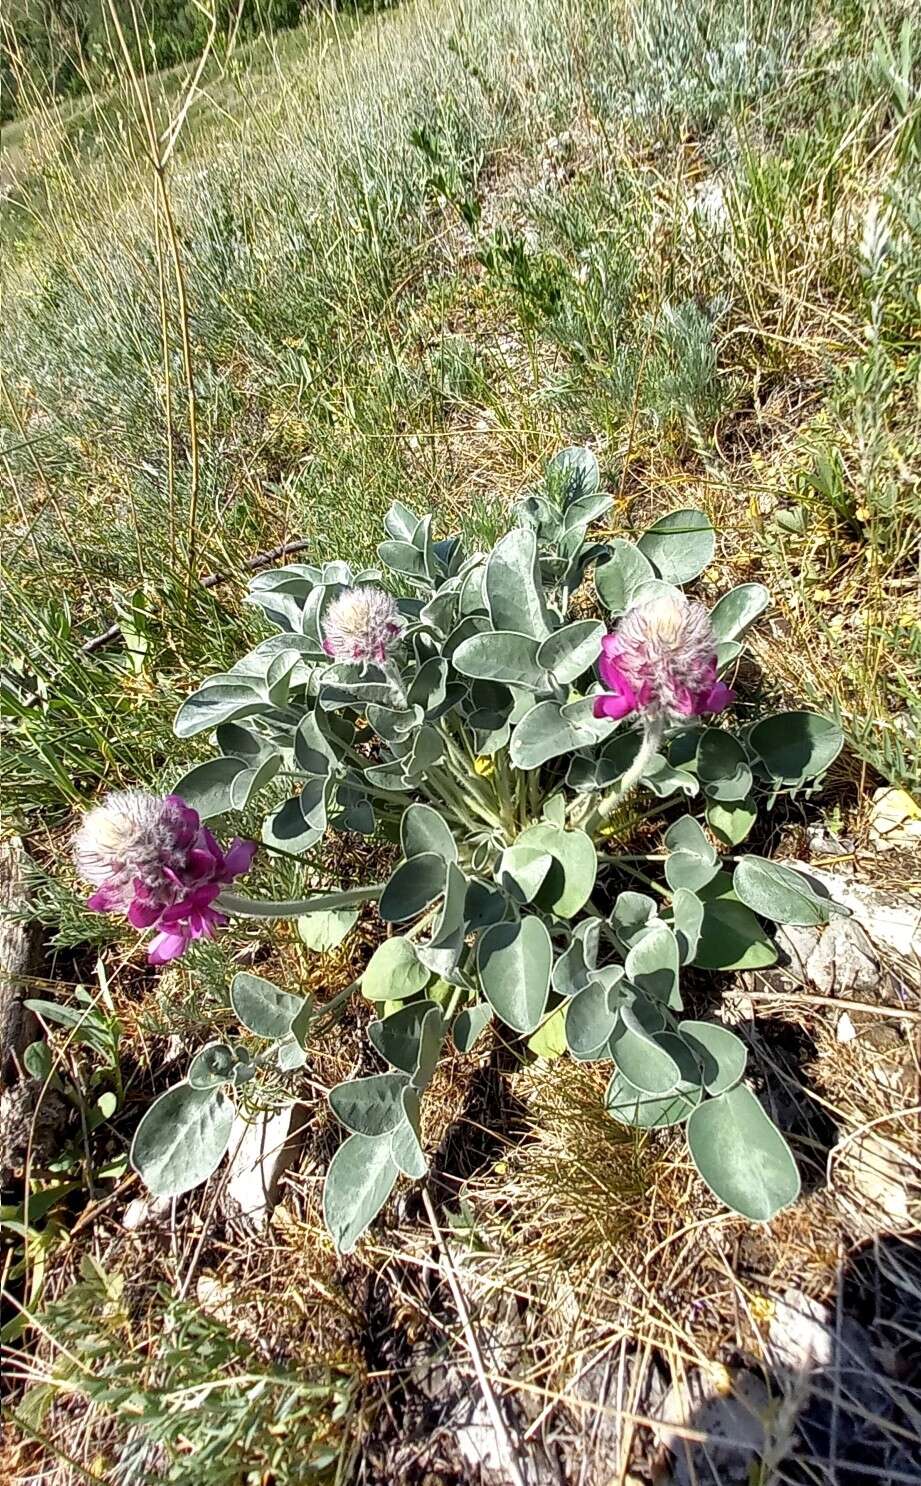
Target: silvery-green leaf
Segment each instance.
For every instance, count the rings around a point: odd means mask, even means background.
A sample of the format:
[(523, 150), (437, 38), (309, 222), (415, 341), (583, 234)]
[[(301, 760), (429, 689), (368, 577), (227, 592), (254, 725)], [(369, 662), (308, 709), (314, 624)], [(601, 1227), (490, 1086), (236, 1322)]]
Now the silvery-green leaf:
[(415, 781), (440, 762), (445, 754), (445, 745), (442, 735), (431, 725), (423, 724), (415, 734), (409, 755), (402, 760), (405, 773), (409, 779)]
[(734, 1211), (754, 1221), (767, 1221), (798, 1197), (800, 1189), (799, 1173), (788, 1145), (767, 1115), (758, 1100), (743, 1083), (731, 1090), (701, 1104), (689, 1117), (687, 1132), (690, 1153), (701, 1176), (716, 1196)]
[(767, 588), (757, 583), (749, 583), (735, 587), (722, 597), (711, 612), (710, 619), (712, 630), (717, 640), (737, 640), (749, 626), (770, 604), (770, 594)]
[(565, 825), (566, 813), (566, 799), (564, 794), (560, 792), (547, 798), (542, 804), (542, 817), (548, 823), (562, 829)]
[(535, 905), (544, 912), (566, 919), (574, 917), (587, 902), (594, 888), (597, 868), (597, 859), (593, 843), (585, 833), (579, 830), (563, 831), (547, 823), (537, 823), (519, 834), (516, 844), (529, 846), (548, 853), (553, 859), (553, 864), (535, 898)]
[(708, 800), (706, 807), (706, 818), (709, 827), (724, 845), (731, 846), (738, 845), (748, 834), (757, 818), (757, 809), (752, 798), (726, 803), (716, 800)]
[(399, 1001), (423, 991), (430, 978), (430, 971), (418, 959), (415, 946), (407, 939), (397, 936), (386, 940), (375, 950), (361, 978), (362, 993), (366, 999), (373, 1001)]
[(218, 1166), (228, 1147), (234, 1115), (234, 1104), (219, 1088), (198, 1089), (184, 1081), (167, 1090), (148, 1109), (135, 1132), (129, 1159), (151, 1193), (159, 1197), (176, 1197), (204, 1182)]
[(220, 725), (216, 730), (217, 745), (223, 755), (239, 758), (250, 768), (256, 767), (272, 750), (270, 744), (256, 733), (235, 723), (228, 722)]
[(237, 721), (264, 711), (267, 705), (254, 687), (243, 682), (206, 684), (182, 703), (174, 721), (174, 733), (181, 738), (189, 738), (201, 732), (214, 730), (218, 725), (231, 720)]
[(295, 1019), (305, 1006), (305, 998), (281, 990), (265, 978), (246, 972), (238, 972), (231, 983), (230, 996), (231, 1006), (242, 1024), (257, 1035), (267, 1039), (281, 1039), (289, 1034)]
[(466, 928), (465, 910), (467, 882), (457, 863), (448, 863), (444, 897), (440, 914), (436, 921), (429, 942), (417, 946), (418, 958), (434, 973), (453, 981), (464, 949)]
[(740, 900), (754, 911), (779, 923), (806, 926), (826, 925), (833, 916), (849, 915), (849, 910), (816, 892), (806, 875), (776, 862), (751, 855), (740, 857), (733, 876), (733, 889)]
[(667, 514), (654, 523), (639, 539), (637, 545), (640, 550), (652, 563), (663, 580), (678, 585), (691, 581), (711, 562), (715, 549), (715, 533), (709, 520), (703, 512), (693, 508), (685, 508)]
[(538, 767), (552, 759), (594, 743), (598, 733), (594, 725), (573, 724), (565, 715), (559, 702), (545, 699), (532, 707), (515, 727), (509, 751), (512, 764), (518, 769), (530, 769)]
[(288, 799), (274, 812), (263, 821), (262, 839), (266, 844), (277, 846), (286, 851), (298, 854), (307, 850), (323, 837), (324, 825), (311, 825), (305, 819), (299, 798)]
[(425, 1175), (428, 1168), (420, 1140), (420, 1114), (418, 1093), (412, 1087), (403, 1090), (404, 1119), (392, 1132), (390, 1137), (391, 1151), (394, 1161), (402, 1173), (413, 1180), (421, 1180)]
[(333, 772), (337, 762), (335, 754), (328, 740), (321, 730), (316, 717), (313, 713), (307, 713), (301, 718), (294, 735), (294, 757), (297, 768), (306, 774), (324, 778)]
[(214, 819), (232, 808), (231, 787), (237, 775), (248, 771), (246, 764), (237, 757), (226, 756), (213, 758), (195, 766), (184, 774), (172, 787), (172, 793), (179, 795), (189, 806), (197, 811), (203, 821)]
[(411, 542), (419, 523), (420, 518), (403, 503), (397, 500), (391, 504), (383, 519), (384, 528), (390, 538), (398, 541)]
[(389, 1133), (403, 1118), (402, 1093), (409, 1081), (404, 1073), (384, 1073), (361, 1079), (340, 1083), (329, 1090), (329, 1103), (337, 1118), (352, 1132), (368, 1136), (378, 1136)]
[(410, 685), (407, 698), (410, 705), (417, 705), (427, 713), (438, 707), (445, 700), (448, 672), (448, 666), (442, 657), (437, 655), (429, 658), (420, 668)]
[(413, 1075), (418, 1067), (422, 1029), (428, 1013), (438, 1009), (432, 1001), (425, 1000), (420, 1002), (414, 1002), (369, 1024), (368, 1035), (373, 1046), (391, 1065), (409, 1075)]
[(567, 949), (557, 958), (552, 971), (552, 983), (554, 991), (559, 995), (569, 997), (576, 995), (586, 987), (596, 964), (601, 920), (594, 918), (582, 922), (578, 927), (581, 933), (575, 933)]
[(373, 1221), (389, 1196), (399, 1174), (399, 1169), (393, 1158), (389, 1138), (374, 1138), (355, 1134), (348, 1137), (335, 1153), (329, 1167), (324, 1185), (323, 1206), (326, 1226), (339, 1252), (345, 1254), (351, 1252), (360, 1236)]
[(706, 727), (701, 733), (697, 751), (696, 772), (705, 796), (723, 802), (738, 802), (748, 796), (752, 786), (752, 774), (744, 748), (734, 736), (720, 728)]
[(566, 625), (557, 630), (541, 643), (537, 655), (537, 662), (541, 668), (552, 672), (556, 680), (561, 683), (568, 683), (576, 680), (597, 661), (601, 653), (601, 642), (605, 632), (604, 626), (600, 621), (580, 620)]
[(539, 573), (537, 538), (534, 532), (521, 528), (514, 528), (497, 543), (488, 557), (486, 566), (485, 589), (492, 624), (495, 631), (514, 631), (541, 640), (550, 633), (550, 625)]
[(652, 1095), (636, 1087), (617, 1068), (612, 1076), (605, 1097), (605, 1108), (617, 1122), (639, 1128), (661, 1128), (682, 1123), (703, 1098), (703, 1090), (699, 1071), (689, 1051), (674, 1034), (663, 1033), (658, 1036), (659, 1043), (675, 1061), (680, 1071), (680, 1079), (674, 1090), (662, 1095)]
[[(280, 753), (268, 754), (256, 768), (246, 768), (231, 781), (229, 793), (232, 809), (243, 810), (248, 806), (253, 796), (273, 780), (281, 768), (284, 759)], [(182, 793), (178, 788), (174, 792)]]
[(685, 1019), (679, 1023), (678, 1032), (683, 1041), (688, 1045), (701, 1068), (706, 1089), (713, 1096), (726, 1092), (740, 1081), (745, 1071), (747, 1060), (747, 1049), (741, 1039), (728, 1029), (716, 1024)]
[(631, 946), (625, 962), (625, 973), (630, 982), (651, 997), (674, 1009), (681, 1009), (682, 1003), (679, 987), (679, 949), (676, 937), (671, 928), (663, 923), (657, 923)]
[(647, 1093), (661, 1095), (676, 1089), (681, 1080), (681, 1071), (677, 1061), (660, 1038), (661, 1034), (650, 1035), (626, 1024), (622, 1016), (618, 1020), (609, 1044), (610, 1055), (618, 1069), (633, 1086)]
[(574, 1057), (580, 1060), (591, 1060), (595, 1057), (607, 1056), (607, 1043), (613, 1031), (617, 1017), (616, 1005), (612, 1005), (612, 997), (607, 987), (599, 983), (590, 983), (566, 1002), (566, 1038), (568, 1046)]
[(480, 1002), (461, 1012), (455, 1019), (452, 1026), (452, 1037), (459, 1052), (466, 1053), (471, 1051), (482, 1033), (492, 1020), (494, 1015), (493, 1008), (486, 1002)]
[(510, 910), (507, 898), (496, 889), (484, 883), (475, 880), (468, 883), (464, 910), (469, 932), (474, 932), (500, 922), (507, 916)]
[(523, 633), (505, 631), (478, 633), (464, 640), (453, 653), (453, 664), (460, 673), (477, 679), (524, 687), (535, 692), (548, 687), (547, 673), (538, 661), (539, 642), (531, 636)]
[(276, 1061), (279, 1071), (283, 1073), (296, 1071), (304, 1066), (307, 1060), (307, 1053), (294, 1037), (282, 1041), (277, 1045), (276, 1054)]
[(186, 1076), (190, 1087), (197, 1089), (212, 1089), (233, 1082), (234, 1071), (238, 1063), (237, 1055), (233, 1048), (227, 1044), (215, 1041), (199, 1051), (192, 1059)]
[(519, 904), (532, 902), (553, 863), (553, 857), (534, 846), (516, 842), (502, 853), (496, 872), (497, 880), (503, 889)]
[(625, 891), (618, 894), (610, 918), (611, 926), (622, 949), (626, 952), (648, 933), (659, 916), (656, 901), (647, 895), (632, 891)]
[(692, 961), (697, 950), (703, 921), (704, 905), (700, 898), (693, 892), (684, 888), (678, 888), (673, 892), (672, 907), (672, 928), (678, 944), (680, 963), (686, 964)]
[(698, 947), (693, 959), (693, 964), (704, 969), (750, 969), (761, 968), (774, 964), (777, 958), (777, 950), (753, 912), (742, 903), (731, 898), (720, 897), (706, 902)]
[(609, 559), (596, 565), (594, 579), (599, 598), (603, 606), (615, 617), (624, 614), (632, 605), (640, 588), (656, 576), (652, 565), (633, 543), (620, 539), (615, 539), (609, 543), (610, 555)]
[(674, 822), (665, 834), (664, 840), (670, 854), (666, 861), (665, 868), (666, 881), (673, 890), (683, 887), (695, 892), (714, 878), (719, 869), (718, 856), (696, 819), (690, 816), (683, 816)]
[(792, 711), (775, 714), (756, 723), (748, 735), (749, 744), (759, 758), (767, 775), (779, 784), (796, 785), (825, 771), (837, 756), (843, 745), (843, 734), (839, 726), (829, 718), (807, 711)]
[(517, 1033), (531, 1033), (537, 1028), (544, 1014), (548, 997), (553, 954), (549, 934), (539, 918), (529, 916), (518, 923), (494, 925), (481, 935), (477, 948), (477, 966), (484, 993), (499, 1017)]
[(591, 449), (585, 446), (569, 446), (557, 452), (548, 463), (546, 473), (549, 492), (558, 497), (565, 506), (596, 493), (600, 485), (600, 472), (597, 457)]
[(445, 1025), (441, 1010), (437, 1005), (428, 1010), (421, 1023), (420, 1030), (417, 1063), (411, 1079), (412, 1088), (421, 1093), (430, 1083), (435, 1071), (445, 1035)]
[(427, 577), (424, 553), (410, 542), (402, 540), (387, 540), (378, 545), (377, 552), (382, 563), (393, 571), (399, 573), (412, 581), (426, 581)]
[(406, 860), (398, 867), (389, 880), (380, 900), (379, 910), (381, 918), (386, 922), (402, 922), (415, 917), (420, 913), (444, 891), (446, 872), (446, 865), (441, 856), (428, 852)]
[(330, 952), (339, 946), (357, 922), (359, 914), (357, 909), (341, 909), (309, 914), (296, 920), (298, 936), (311, 949), (321, 954)]

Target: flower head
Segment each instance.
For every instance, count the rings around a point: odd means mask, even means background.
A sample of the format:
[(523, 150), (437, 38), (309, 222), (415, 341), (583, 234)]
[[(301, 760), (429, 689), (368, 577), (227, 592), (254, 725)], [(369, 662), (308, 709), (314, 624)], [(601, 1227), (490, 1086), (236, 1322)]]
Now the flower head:
[(145, 791), (131, 790), (109, 794), (102, 804), (87, 813), (73, 841), (77, 872), (96, 888), (87, 901), (93, 911), (122, 913), (135, 928), (157, 928), (147, 956), (152, 963), (162, 963), (182, 954), (194, 938), (209, 937), (228, 920), (213, 904), (221, 889), (250, 868), (257, 844), (236, 838), (225, 853), (195, 811), (177, 795), (158, 796)]
[(595, 716), (619, 719), (635, 711), (668, 720), (719, 712), (734, 699), (734, 693), (717, 679), (716, 643), (706, 609), (699, 603), (676, 592), (638, 604), (626, 613), (616, 632), (603, 638), (599, 671), (607, 692), (595, 698)]
[(396, 601), (383, 590), (370, 585), (343, 591), (329, 606), (323, 622), (325, 652), (336, 660), (364, 665), (385, 662), (394, 650), (402, 628)]

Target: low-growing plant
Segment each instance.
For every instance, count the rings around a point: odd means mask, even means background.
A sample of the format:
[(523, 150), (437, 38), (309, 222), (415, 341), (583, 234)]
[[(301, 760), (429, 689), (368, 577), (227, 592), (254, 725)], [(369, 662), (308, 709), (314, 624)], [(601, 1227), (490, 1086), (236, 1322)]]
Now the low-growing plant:
[[(690, 1154), (706, 1183), (731, 1209), (762, 1221), (796, 1198), (800, 1181), (790, 1149), (746, 1084), (746, 1047), (730, 1029), (685, 1014), (684, 971), (717, 972), (770, 965), (777, 955), (764, 921), (818, 925), (840, 910), (803, 873), (736, 849), (779, 795), (812, 789), (843, 745), (839, 727), (815, 713), (793, 710), (726, 726), (736, 696), (721, 678), (741, 654), (744, 632), (769, 604), (767, 589), (751, 582), (726, 593), (710, 612), (682, 592), (714, 557), (715, 532), (703, 512), (689, 508), (665, 515), (634, 541), (592, 541), (587, 529), (611, 508), (589, 449), (566, 449), (551, 461), (543, 484), (515, 506), (517, 524), (488, 552), (465, 553), (459, 539), (434, 540), (431, 519), (394, 502), (376, 568), (354, 573), (346, 562), (287, 566), (253, 579), (248, 597), (278, 630), (226, 673), (211, 676), (179, 709), (175, 726), (180, 738), (213, 732), (220, 754), (178, 780), (175, 794), (205, 821), (242, 809), (269, 783), (290, 782), (295, 790), (265, 817), (264, 846), (298, 856), (331, 829), (398, 840), (401, 858), (387, 881), (302, 899), (261, 902), (228, 890), (215, 839), (201, 826), (186, 869), (175, 852), (165, 897), (140, 857), (112, 880), (143, 894), (142, 924), (161, 928), (157, 904), (173, 925), (207, 902), (211, 933), (226, 915), (301, 920), (309, 942), (329, 946), (349, 932), (359, 905), (373, 902), (391, 933), (370, 957), (360, 987), (379, 1012), (369, 1036), (389, 1070), (332, 1088), (329, 1102), (348, 1133), (325, 1178), (325, 1217), (338, 1248), (347, 1252), (378, 1213), (401, 1174), (420, 1180), (427, 1169), (420, 1136), (420, 1104), (447, 1039), (468, 1053), (493, 1021), (529, 1042), (530, 1052), (613, 1064), (605, 1105), (617, 1121), (643, 1129), (685, 1123)], [(254, 1072), (253, 1058), (222, 1044), (197, 1055), (186, 1082), (164, 1095), (140, 1124), (132, 1160), (153, 1191), (178, 1193), (205, 1179), (227, 1149), (232, 1109), (224, 1089)], [(299, 998), (247, 975), (235, 980), (233, 1002), (245, 1026), (302, 1059), (308, 1011)], [(633, 825), (662, 817), (662, 850), (639, 855), (621, 838)], [(614, 632), (573, 597), (591, 570), (597, 604), (617, 622)], [(383, 568), (395, 576), (398, 597), (383, 589)]]

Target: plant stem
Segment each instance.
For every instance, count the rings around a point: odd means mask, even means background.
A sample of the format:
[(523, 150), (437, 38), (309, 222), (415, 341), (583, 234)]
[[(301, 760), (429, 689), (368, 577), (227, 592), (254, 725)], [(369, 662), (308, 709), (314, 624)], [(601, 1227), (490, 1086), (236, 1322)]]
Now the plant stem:
[(216, 901), (216, 906), (221, 910), (238, 916), (256, 918), (287, 919), (296, 918), (311, 913), (353, 906), (380, 898), (386, 885), (380, 883), (367, 886), (309, 898), (286, 900), (255, 900), (232, 893), (221, 894)]
[(633, 762), (621, 778), (617, 786), (606, 795), (577, 822), (586, 833), (593, 836), (639, 781), (661, 744), (665, 729), (665, 719), (661, 717), (645, 717), (644, 722), (644, 733), (640, 747)]

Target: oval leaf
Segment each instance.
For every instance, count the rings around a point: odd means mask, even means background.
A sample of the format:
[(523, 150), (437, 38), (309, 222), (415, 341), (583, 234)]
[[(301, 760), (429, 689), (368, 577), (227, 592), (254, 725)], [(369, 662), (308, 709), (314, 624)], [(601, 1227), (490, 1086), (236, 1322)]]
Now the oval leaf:
[(733, 876), (733, 889), (740, 900), (754, 911), (779, 923), (801, 926), (825, 925), (834, 915), (847, 915), (848, 910), (815, 892), (805, 875), (778, 863), (752, 855), (740, 857)]
[(243, 1025), (258, 1036), (268, 1039), (281, 1039), (288, 1035), (296, 1018), (305, 1006), (304, 998), (281, 990), (264, 978), (245, 972), (239, 972), (233, 978), (230, 994), (232, 1008)]
[(536, 906), (545, 912), (566, 919), (574, 917), (589, 899), (595, 884), (597, 861), (594, 845), (585, 832), (562, 830), (548, 823), (539, 823), (529, 827), (518, 836), (516, 844), (531, 846), (553, 857), (553, 863), (534, 899)]
[(430, 851), (411, 858), (400, 865), (388, 881), (380, 900), (379, 910), (381, 918), (386, 922), (401, 922), (414, 918), (420, 913), (444, 891), (446, 868), (443, 858)]
[(458, 853), (455, 839), (440, 813), (429, 805), (414, 803), (406, 808), (400, 821), (400, 839), (404, 857), (408, 859), (425, 854), (433, 854), (441, 857), (445, 863), (456, 862)]
[(734, 1211), (754, 1221), (766, 1221), (797, 1198), (801, 1187), (798, 1169), (786, 1141), (771, 1121), (758, 1100), (743, 1083), (732, 1090), (701, 1104), (689, 1117), (687, 1132), (689, 1148), (697, 1170), (715, 1195)]
[(808, 711), (792, 711), (772, 715), (755, 724), (749, 734), (749, 742), (771, 778), (781, 784), (796, 785), (823, 772), (837, 756), (843, 745), (843, 734), (839, 726), (830, 719)]
[(247, 764), (237, 757), (217, 757), (194, 767), (181, 777), (173, 787), (172, 792), (180, 797), (192, 808), (196, 810), (203, 821), (213, 819), (234, 808), (231, 788), (238, 775), (249, 772)]
[(423, 991), (430, 978), (430, 970), (418, 960), (414, 945), (404, 938), (398, 936), (382, 942), (374, 952), (361, 978), (362, 994), (370, 1001), (399, 1001)]
[(391, 1132), (403, 1118), (402, 1094), (407, 1085), (407, 1076), (402, 1073), (384, 1073), (361, 1079), (340, 1083), (329, 1090), (328, 1097), (331, 1108), (341, 1122), (352, 1132), (368, 1136), (379, 1136)]
[(710, 621), (715, 638), (720, 641), (728, 641), (738, 639), (748, 627), (770, 604), (770, 592), (764, 585), (757, 583), (738, 585), (722, 597), (711, 612)]
[(474, 635), (458, 646), (453, 656), (453, 664), (461, 674), (477, 679), (524, 687), (530, 690), (549, 689), (546, 672), (538, 662), (539, 642), (529, 635), (506, 631), (499, 633), (490, 632)]
[(688, 1049), (675, 1034), (661, 1033), (658, 1041), (674, 1059), (680, 1070), (680, 1081), (674, 1090), (663, 1095), (652, 1095), (632, 1085), (619, 1069), (615, 1069), (605, 1094), (605, 1108), (612, 1117), (621, 1123), (638, 1128), (661, 1128), (684, 1122), (704, 1097), (700, 1071)]
[(640, 590), (655, 579), (655, 572), (650, 562), (634, 544), (622, 539), (616, 539), (609, 543), (610, 558), (596, 566), (594, 575), (596, 589), (602, 604), (615, 616), (623, 614), (633, 605)]
[(393, 1158), (390, 1140), (353, 1134), (347, 1138), (335, 1153), (328, 1169), (323, 1192), (323, 1207), (326, 1226), (339, 1252), (344, 1254), (351, 1252), (360, 1236), (372, 1222), (388, 1198), (399, 1175), (399, 1168)]
[(130, 1151), (130, 1162), (152, 1194), (159, 1197), (176, 1197), (200, 1185), (214, 1172), (227, 1150), (234, 1117), (234, 1104), (220, 1089), (196, 1089), (184, 1081), (168, 1090), (151, 1105), (138, 1126)]
[(757, 918), (745, 905), (732, 899), (719, 898), (706, 902), (697, 950), (693, 958), (693, 965), (709, 969), (750, 969), (761, 968), (774, 964), (777, 959), (777, 950)]
[(525, 1034), (535, 1031), (543, 1017), (548, 997), (553, 953), (549, 934), (539, 918), (529, 916), (517, 924), (499, 924), (485, 931), (478, 942), (477, 965), (484, 993), (498, 1016), (514, 1031)]
[(317, 953), (329, 953), (340, 945), (357, 922), (359, 914), (357, 909), (340, 909), (314, 913), (300, 917), (297, 921), (297, 933), (304, 944)]
[(661, 578), (669, 583), (680, 585), (690, 581), (706, 568), (713, 558), (715, 547), (715, 533), (709, 520), (703, 512), (694, 508), (685, 508), (665, 515), (652, 525), (637, 542), (638, 548), (653, 564)]
[(737, 1084), (743, 1076), (747, 1062), (747, 1050), (742, 1040), (725, 1027), (700, 1021), (687, 1020), (681, 1022), (678, 1029), (680, 1036), (689, 1047), (702, 1068), (704, 1084), (708, 1092), (714, 1096), (724, 1093)]

